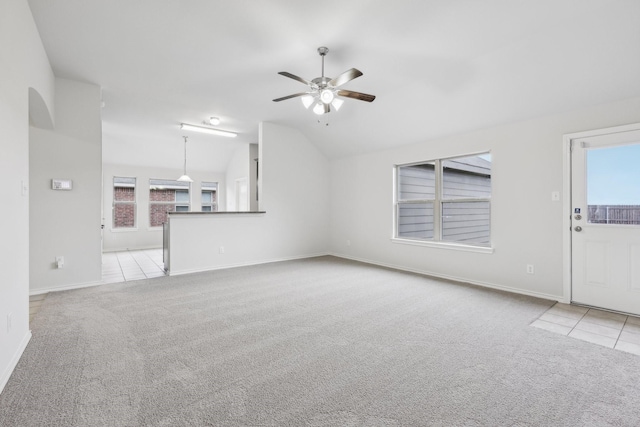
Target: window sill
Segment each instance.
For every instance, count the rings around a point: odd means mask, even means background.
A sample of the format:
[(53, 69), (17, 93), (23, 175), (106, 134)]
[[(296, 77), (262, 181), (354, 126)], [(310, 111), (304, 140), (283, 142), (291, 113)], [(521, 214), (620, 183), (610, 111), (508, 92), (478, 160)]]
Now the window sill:
[(137, 227), (129, 228), (112, 228), (114, 227), (110, 228), (110, 231), (114, 233), (120, 233), (133, 232), (137, 232), (138, 230), (138, 228)]
[(438, 242), (417, 240), (398, 238), (391, 238), (392, 243), (393, 243), (435, 248), (469, 252), (480, 253), (485, 253), (490, 254), (494, 252), (494, 248), (490, 247), (475, 246), (460, 244), (444, 242)]

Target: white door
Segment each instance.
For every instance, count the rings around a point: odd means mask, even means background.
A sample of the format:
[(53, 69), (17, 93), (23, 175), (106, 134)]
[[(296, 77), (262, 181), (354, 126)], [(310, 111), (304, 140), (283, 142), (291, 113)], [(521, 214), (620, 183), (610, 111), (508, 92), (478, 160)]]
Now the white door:
[(236, 209), (236, 211), (248, 211), (249, 205), (247, 177), (236, 179), (235, 184)]
[(572, 206), (571, 233), (572, 255), (572, 289), (571, 300), (576, 303), (640, 315), (640, 129), (575, 139), (571, 141)]

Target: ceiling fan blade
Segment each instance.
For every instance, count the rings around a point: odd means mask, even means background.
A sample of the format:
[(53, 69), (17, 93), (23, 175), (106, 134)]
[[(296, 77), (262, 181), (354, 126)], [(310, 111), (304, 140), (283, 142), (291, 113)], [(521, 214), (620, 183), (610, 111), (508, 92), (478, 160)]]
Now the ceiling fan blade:
[(298, 81), (311, 87), (312, 85), (313, 84), (309, 81), (305, 79), (285, 71), (281, 71), (283, 72), (278, 72), (278, 74)]
[(363, 75), (362, 72), (354, 68), (353, 68), (344, 72), (330, 81), (329, 84), (330, 86), (337, 87), (342, 85), (354, 79)]
[(275, 99), (273, 99), (274, 102), (278, 102), (289, 99), (306, 95), (309, 94), (306, 92), (302, 92), (304, 93), (298, 93)]
[(337, 90), (337, 95), (346, 97), (356, 99), (363, 101), (370, 102), (374, 101), (376, 97), (373, 95), (357, 92), (346, 90), (339, 90), (338, 92)]

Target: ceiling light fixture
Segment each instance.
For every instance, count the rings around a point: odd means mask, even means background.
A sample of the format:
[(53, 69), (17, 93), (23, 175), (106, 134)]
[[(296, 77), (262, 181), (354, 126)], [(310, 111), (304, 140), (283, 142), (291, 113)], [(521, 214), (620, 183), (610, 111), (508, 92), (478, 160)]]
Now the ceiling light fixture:
[(210, 117), (209, 122), (210, 124), (215, 126), (220, 124), (221, 121), (220, 120), (218, 117)]
[(332, 79), (324, 75), (324, 61), (325, 57), (330, 50), (326, 47), (319, 47), (318, 52), (322, 60), (321, 76), (313, 79), (309, 81), (303, 78), (284, 71), (277, 73), (307, 85), (309, 89), (307, 92), (301, 92), (272, 100), (278, 102), (296, 97), (300, 97), (304, 107), (307, 109), (311, 108), (314, 113), (318, 115), (322, 115), (330, 112), (332, 107), (335, 110), (339, 110), (344, 101), (340, 97), (345, 97), (368, 102), (374, 101), (376, 96), (348, 90), (340, 89), (341, 86), (354, 79), (361, 76), (362, 72), (354, 68), (349, 69), (336, 77)]
[(184, 174), (177, 179), (177, 181), (184, 182), (188, 182), (190, 183), (194, 181), (187, 175), (186, 164), (187, 166), (187, 150), (186, 146), (188, 137), (187, 136), (183, 136), (184, 140)]
[(231, 137), (236, 137), (237, 133), (229, 131), (221, 130), (208, 127), (193, 125), (182, 123), (181, 125), (181, 129), (186, 130), (198, 132), (211, 134), (220, 136)]

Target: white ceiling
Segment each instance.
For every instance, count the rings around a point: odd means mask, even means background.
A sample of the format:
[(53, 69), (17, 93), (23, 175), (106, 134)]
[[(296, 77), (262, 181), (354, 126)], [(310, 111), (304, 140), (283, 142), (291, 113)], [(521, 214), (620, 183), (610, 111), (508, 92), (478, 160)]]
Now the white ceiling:
[[(258, 122), (269, 121), (296, 127), (330, 158), (396, 146), (640, 95), (640, 0), (399, 0), (319, 1), (297, 0), (63, 0), (28, 0), (56, 76), (97, 84), (103, 88), (103, 141), (105, 162), (181, 168), (183, 143), (179, 122), (198, 123), (213, 115), (222, 118), (219, 128), (240, 132), (237, 139), (191, 134), (189, 140), (189, 169), (224, 170), (229, 154), (241, 143), (258, 142)], [(331, 77), (355, 66), (365, 75), (346, 84), (344, 88), (377, 95), (373, 104), (347, 99), (341, 110), (328, 114), (328, 127), (296, 99), (275, 103), (271, 99), (304, 91), (305, 85), (277, 74), (284, 70), (310, 80), (321, 75), (318, 46), (329, 46), (324, 73)]]

